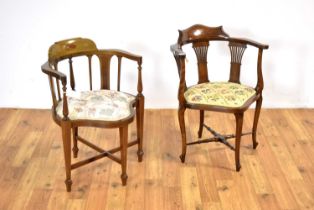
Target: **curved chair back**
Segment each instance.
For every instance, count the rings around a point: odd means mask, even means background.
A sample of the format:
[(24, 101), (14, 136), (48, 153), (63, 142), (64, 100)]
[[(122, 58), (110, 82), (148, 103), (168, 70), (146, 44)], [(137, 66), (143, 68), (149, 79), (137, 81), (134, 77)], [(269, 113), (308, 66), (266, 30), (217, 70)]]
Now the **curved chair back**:
[[(258, 69), (257, 67), (258, 80), (256, 88), (260, 92), (263, 88), (263, 80), (261, 68), (262, 58), (262, 53), (263, 49), (268, 49), (268, 46), (256, 42), (248, 39), (239, 38), (231, 37), (224, 31), (222, 26), (216, 27), (210, 27), (198, 24), (190, 27), (184, 30), (179, 30), (179, 37), (177, 43), (177, 48), (182, 49), (182, 45), (191, 44), (195, 52), (197, 58), (198, 66), (198, 83), (203, 83), (209, 81), (208, 75), (207, 60), (207, 54), (210, 42), (217, 41), (223, 41), (228, 43), (230, 51), (230, 69), (229, 82), (240, 83), (240, 69), (241, 65), (242, 57), (247, 46), (248, 45), (258, 48), (259, 51), (258, 56)], [(177, 56), (175, 53), (175, 57)]]

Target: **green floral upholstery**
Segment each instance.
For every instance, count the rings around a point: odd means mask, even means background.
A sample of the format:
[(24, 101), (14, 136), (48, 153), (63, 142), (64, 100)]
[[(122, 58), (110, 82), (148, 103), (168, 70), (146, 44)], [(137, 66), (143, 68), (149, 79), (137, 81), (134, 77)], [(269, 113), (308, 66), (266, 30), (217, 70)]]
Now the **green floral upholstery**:
[(227, 107), (232, 107), (234, 108), (243, 106), (247, 100), (251, 98), (256, 92), (253, 88), (243, 85), (235, 83), (227, 82), (211, 82), (205, 83), (198, 84), (194, 86), (189, 87), (184, 94), (186, 101), (190, 104), (209, 105)]
[[(72, 120), (94, 120), (111, 121), (115, 121), (123, 119), (131, 115), (131, 105), (135, 100), (134, 96), (126, 93), (120, 92), (113, 90), (97, 90), (95, 91), (86, 91), (82, 92), (68, 93), (68, 103), (69, 113), (68, 117)], [(56, 109), (57, 115), (62, 118), (63, 116), (63, 102), (61, 101), (58, 105)]]

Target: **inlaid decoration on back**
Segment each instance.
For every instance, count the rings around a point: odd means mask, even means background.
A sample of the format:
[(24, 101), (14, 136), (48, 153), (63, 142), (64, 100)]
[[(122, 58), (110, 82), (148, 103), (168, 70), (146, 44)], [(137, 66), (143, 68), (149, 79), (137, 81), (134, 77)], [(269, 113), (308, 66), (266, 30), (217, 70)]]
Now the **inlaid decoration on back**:
[(61, 40), (63, 41), (55, 42), (49, 49), (49, 53), (48, 58), (49, 56), (49, 62), (59, 61), (57, 60), (63, 59), (71, 55), (79, 54), (81, 53), (85, 53), (89, 51), (93, 51), (97, 49), (96, 45), (92, 40), (84, 38), (72, 38), (74, 39)]

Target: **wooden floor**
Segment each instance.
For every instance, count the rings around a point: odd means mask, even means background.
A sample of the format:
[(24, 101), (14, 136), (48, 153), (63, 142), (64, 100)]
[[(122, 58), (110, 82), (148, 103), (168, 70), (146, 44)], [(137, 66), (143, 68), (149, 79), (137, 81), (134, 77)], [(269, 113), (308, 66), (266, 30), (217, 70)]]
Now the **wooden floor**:
[[(58, 210), (67, 209), (125, 209), (144, 210), (211, 209), (314, 209), (314, 110), (262, 110), (258, 131), (259, 146), (256, 151), (252, 149), (250, 136), (243, 137), (241, 147), (241, 157), (242, 169), (238, 174), (235, 170), (234, 152), (219, 143), (204, 144), (188, 147), (185, 165), (181, 163), (178, 157), (181, 151), (181, 142), (176, 110), (146, 110), (144, 132), (144, 159), (142, 163), (137, 163), (136, 146), (128, 149), (128, 183), (126, 187), (121, 186), (120, 173), (120, 165), (108, 159), (103, 159), (81, 168), (74, 170), (72, 174), (73, 184), (71, 193), (67, 193), (64, 182), (65, 176), (61, 132), (58, 126), (54, 124), (49, 110), (0, 109), (0, 210), (29, 209), (33, 210), (46, 209)], [(79, 131), (82, 136), (91, 139), (104, 148), (118, 147), (118, 129), (107, 130), (91, 128), (84, 128)], [(206, 123), (222, 133), (233, 133), (235, 126), (233, 114), (206, 113)], [(194, 111), (187, 111), (187, 134), (189, 141), (196, 140), (198, 113)], [(83, 159), (97, 153), (83, 145), (79, 145), (79, 159)], [(249, 131), (252, 123), (253, 111), (249, 109), (244, 120), (244, 131)], [(136, 136), (134, 123), (128, 133), (133, 140)], [(210, 137), (209, 133), (204, 132), (204, 136)]]

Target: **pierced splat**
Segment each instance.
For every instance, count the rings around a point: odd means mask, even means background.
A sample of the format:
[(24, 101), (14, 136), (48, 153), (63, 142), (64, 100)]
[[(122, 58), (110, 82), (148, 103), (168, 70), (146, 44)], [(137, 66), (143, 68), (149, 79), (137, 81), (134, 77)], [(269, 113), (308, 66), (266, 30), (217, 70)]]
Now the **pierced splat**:
[(209, 44), (209, 42), (196, 42), (194, 43), (193, 44), (193, 48), (197, 57), (198, 63), (198, 69), (199, 79), (198, 83), (208, 82), (209, 81), (208, 78), (207, 59), (207, 55)]
[(230, 73), (229, 82), (241, 83), (240, 82), (240, 71), (241, 63), (244, 52), (246, 48), (246, 45), (244, 44), (232, 42), (229, 42), (229, 47), (231, 55), (231, 60)]

